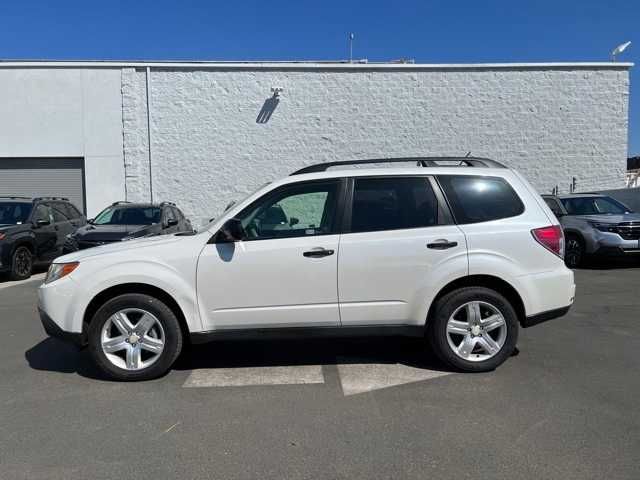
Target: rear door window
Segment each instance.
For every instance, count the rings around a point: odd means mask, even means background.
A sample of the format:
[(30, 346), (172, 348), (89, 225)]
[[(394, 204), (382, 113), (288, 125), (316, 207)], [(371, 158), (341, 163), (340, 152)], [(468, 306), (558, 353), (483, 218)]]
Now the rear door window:
[(466, 224), (483, 222), (518, 216), (524, 212), (524, 206), (521, 200), (507, 181), (499, 177), (456, 175), (443, 175), (438, 178), (451, 207), (457, 223)]
[(378, 178), (355, 178), (350, 232), (367, 232), (427, 227), (436, 225), (438, 221), (438, 205), (434, 192), (427, 177), (382, 177)]

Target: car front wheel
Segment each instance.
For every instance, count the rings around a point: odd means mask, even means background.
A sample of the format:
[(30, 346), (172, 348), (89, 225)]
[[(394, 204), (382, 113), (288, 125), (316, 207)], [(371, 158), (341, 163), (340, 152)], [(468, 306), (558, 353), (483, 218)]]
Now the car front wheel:
[(107, 301), (95, 314), (89, 328), (89, 347), (91, 354), (99, 368), (108, 376), (113, 379), (126, 381), (147, 380), (161, 376), (169, 370), (179, 355), (183, 342), (181, 328), (174, 312), (165, 304), (156, 298), (145, 294), (124, 294)]
[(437, 301), (433, 317), (429, 320), (427, 332), (429, 340), (434, 351), (439, 358), (455, 369), (466, 372), (481, 372), (493, 370), (505, 361), (514, 351), (518, 335), (518, 322), (516, 313), (507, 299), (493, 290), (482, 287), (466, 287), (449, 293)]
[(584, 261), (585, 251), (584, 246), (581, 240), (577, 237), (573, 235), (568, 235), (566, 239), (565, 263), (568, 268), (576, 268), (582, 265)]

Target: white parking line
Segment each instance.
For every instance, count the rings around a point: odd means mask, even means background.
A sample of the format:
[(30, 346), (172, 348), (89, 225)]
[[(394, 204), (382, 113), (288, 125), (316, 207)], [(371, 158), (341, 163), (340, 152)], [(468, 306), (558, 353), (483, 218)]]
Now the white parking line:
[(343, 393), (346, 396), (402, 385), (436, 378), (451, 374), (451, 372), (436, 371), (399, 364), (381, 364), (359, 363), (351, 363), (349, 364), (338, 364), (338, 370)]
[(20, 281), (12, 281), (0, 282), (0, 290), (14, 286), (25, 284), (31, 282), (39, 281), (43, 280), (46, 274), (47, 273), (41, 273), (32, 276), (28, 279)]
[(242, 386), (280, 385), (301, 384), (320, 384), (325, 383), (321, 365), (305, 365), (303, 366), (279, 366), (201, 369), (193, 371), (184, 383), (183, 387), (219, 387)]

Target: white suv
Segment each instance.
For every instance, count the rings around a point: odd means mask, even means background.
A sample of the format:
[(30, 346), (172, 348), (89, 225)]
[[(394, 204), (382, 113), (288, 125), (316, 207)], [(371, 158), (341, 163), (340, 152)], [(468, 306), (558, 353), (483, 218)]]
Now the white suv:
[[(107, 375), (120, 380), (140, 380), (160, 376), (170, 369), (184, 345), (233, 336), (263, 338), (271, 334), (305, 337), (313, 335), (410, 335), (427, 339), (435, 353), (454, 369), (472, 372), (492, 370), (506, 360), (515, 348), (519, 329), (566, 314), (574, 298), (573, 273), (563, 265), (563, 234), (557, 220), (533, 187), (518, 173), (486, 158), (422, 158), (336, 162), (311, 166), (263, 188), (225, 212), (223, 216), (196, 234), (156, 237), (100, 247), (60, 257), (50, 269), (39, 291), (39, 308), (46, 333), (88, 346), (95, 361)], [(417, 161), (420, 167), (326, 170), (336, 165)]]

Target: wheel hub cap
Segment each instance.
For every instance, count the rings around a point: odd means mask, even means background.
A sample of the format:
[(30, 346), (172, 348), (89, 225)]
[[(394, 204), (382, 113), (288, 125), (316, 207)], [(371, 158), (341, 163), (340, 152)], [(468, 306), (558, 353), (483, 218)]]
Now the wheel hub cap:
[(141, 370), (150, 366), (160, 358), (165, 348), (165, 332), (158, 318), (150, 312), (137, 308), (126, 308), (114, 313), (104, 324), (101, 334), (101, 344), (102, 350), (108, 360), (116, 367), (131, 371)]
[(447, 340), (450, 348), (458, 357), (471, 362), (480, 362), (490, 359), (501, 351), (506, 341), (507, 335), (507, 324), (505, 318), (497, 307), (485, 301), (470, 301), (457, 308), (450, 317), (447, 323)]

